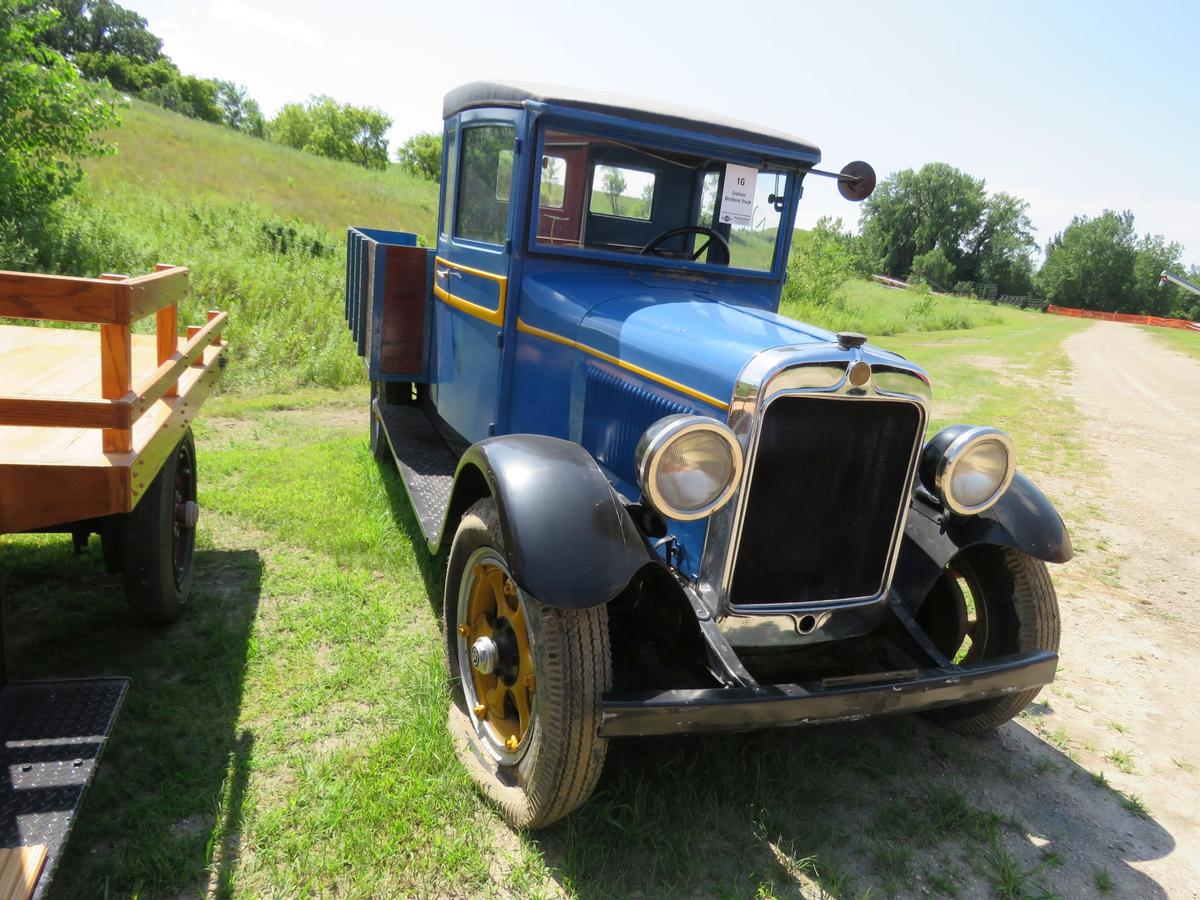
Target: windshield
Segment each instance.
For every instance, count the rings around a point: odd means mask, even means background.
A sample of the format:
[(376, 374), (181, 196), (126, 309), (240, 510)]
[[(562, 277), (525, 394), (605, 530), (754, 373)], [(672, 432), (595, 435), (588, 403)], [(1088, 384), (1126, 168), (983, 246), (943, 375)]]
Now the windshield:
[(695, 261), (721, 267), (766, 272), (772, 269), (780, 219), (791, 175), (765, 166), (747, 166), (712, 157), (675, 152), (582, 133), (546, 130), (537, 191), (539, 210), (536, 239), (539, 245), (591, 249)]

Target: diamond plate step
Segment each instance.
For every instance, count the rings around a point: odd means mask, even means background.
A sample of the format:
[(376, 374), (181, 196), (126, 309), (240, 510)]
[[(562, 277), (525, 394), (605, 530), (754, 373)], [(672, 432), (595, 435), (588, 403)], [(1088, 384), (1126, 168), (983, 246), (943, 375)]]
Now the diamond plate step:
[(95, 771), (128, 685), (127, 679), (86, 679), (80, 680), (12, 683), (0, 688), (0, 846), (9, 848), (39, 844), (47, 845), (47, 859), (33, 895), (37, 899), (45, 894), (72, 827), (84, 793)]
[(376, 413), (379, 417), (419, 524), (427, 541), (433, 543), (438, 540), (452, 491), (457, 459), (419, 407), (405, 405), (379, 404)]

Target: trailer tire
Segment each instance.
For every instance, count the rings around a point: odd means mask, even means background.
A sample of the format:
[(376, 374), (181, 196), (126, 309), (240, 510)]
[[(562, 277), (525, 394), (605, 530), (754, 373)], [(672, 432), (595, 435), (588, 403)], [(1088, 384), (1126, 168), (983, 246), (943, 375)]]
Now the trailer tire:
[(122, 573), (123, 563), (122, 537), (123, 531), (123, 516), (118, 514), (106, 517), (101, 521), (99, 531), (103, 563), (106, 571), (110, 574)]
[[(608, 742), (599, 735), (602, 696), (611, 684), (611, 660), (606, 606), (561, 610), (541, 603), (516, 587), (504, 561), (504, 546), (495, 504), (490, 497), (473, 504), (463, 517), (455, 535), (448, 562), (444, 606), (446, 648), (452, 692), (449, 721), (452, 743), (464, 767), (514, 828), (537, 829), (552, 824), (581, 806), (593, 792), (603, 767)], [(482, 633), (493, 637), (500, 647), (493, 662), (497, 676), (481, 676), (474, 665), (474, 642)], [(490, 587), (493, 600), (476, 603), (489, 593), (488, 584), (503, 584), (502, 592)], [(498, 697), (505, 715), (501, 722), (493, 714)]]
[(188, 429), (133, 510), (124, 516), (121, 525), (121, 564), (127, 601), (137, 617), (148, 624), (164, 625), (174, 621), (182, 614), (190, 592), (195, 535), (196, 495), (196, 455), (193, 433)]

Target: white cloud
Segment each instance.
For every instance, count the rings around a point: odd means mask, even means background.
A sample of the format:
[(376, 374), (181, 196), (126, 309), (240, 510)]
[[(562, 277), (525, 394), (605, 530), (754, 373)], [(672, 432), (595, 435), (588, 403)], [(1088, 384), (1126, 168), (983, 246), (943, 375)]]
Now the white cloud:
[(223, 0), (213, 7), (212, 14), (219, 21), (238, 29), (244, 34), (253, 33), (275, 40), (279, 40), (299, 44), (315, 49), (320, 48), (323, 44), (322, 38), (315, 29), (296, 19), (278, 16), (251, 6), (239, 0)]

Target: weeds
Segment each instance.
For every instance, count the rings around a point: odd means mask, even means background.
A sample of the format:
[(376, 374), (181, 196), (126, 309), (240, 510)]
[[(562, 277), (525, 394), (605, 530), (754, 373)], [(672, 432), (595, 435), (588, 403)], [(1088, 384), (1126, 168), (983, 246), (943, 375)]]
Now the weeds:
[(1108, 754), (1107, 759), (1113, 763), (1120, 771), (1126, 774), (1133, 774), (1135, 770), (1134, 760), (1131, 752), (1120, 750), (1115, 750)]

